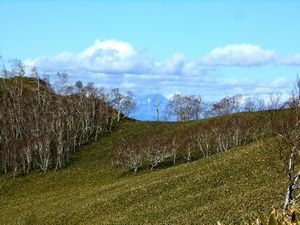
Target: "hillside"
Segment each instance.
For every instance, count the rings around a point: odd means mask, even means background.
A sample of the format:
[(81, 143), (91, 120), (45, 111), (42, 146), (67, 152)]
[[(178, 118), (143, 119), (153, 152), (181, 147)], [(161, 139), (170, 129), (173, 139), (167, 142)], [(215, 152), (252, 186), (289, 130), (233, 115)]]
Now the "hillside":
[[(135, 175), (131, 174), (124, 175), (117, 169), (111, 166), (115, 140), (121, 132), (117, 131), (107, 134), (97, 142), (82, 147), (74, 156), (71, 163), (67, 167), (56, 172), (41, 173), (33, 172), (24, 177), (19, 177), (13, 180), (10, 175), (0, 175), (0, 224), (145, 224), (149, 223), (162, 224), (185, 224), (189, 223), (212, 224), (219, 220), (227, 223), (233, 223), (256, 213), (269, 213), (272, 206), (281, 207), (283, 199), (285, 184), (284, 174), (280, 170), (280, 163), (272, 154), (272, 148), (266, 148), (270, 139), (266, 142), (259, 141), (215, 155), (192, 162), (153, 171), (145, 170)], [(169, 123), (125, 121), (118, 130), (126, 131), (143, 132), (162, 129), (166, 130), (188, 125), (184, 123)]]
[(93, 140), (98, 140), (102, 135), (111, 130), (123, 115), (107, 104), (102, 95), (102, 92), (91, 84), (85, 86), (79, 81), (74, 85), (66, 85), (62, 77), (58, 83), (55, 83), (56, 93), (51, 86), (46, 82), (35, 78), (14, 76), (0, 79), (0, 122), (0, 172), (13, 172), (15, 176), (24, 175), (35, 169), (41, 170), (45, 172), (50, 169), (58, 169), (69, 163), (74, 151), (76, 151), (77, 147), (85, 144)]
[(18, 87), (19, 84), (22, 83), (23, 90), (26, 94), (34, 92), (37, 88), (40, 88), (40, 90), (45, 91), (52, 93), (53, 93), (53, 90), (52, 90), (50, 85), (47, 80), (39, 79), (41, 78), (25, 77), (10, 77), (8, 78), (1, 78), (0, 81), (0, 95), (3, 90), (4, 86), (5, 87), (12, 89)]

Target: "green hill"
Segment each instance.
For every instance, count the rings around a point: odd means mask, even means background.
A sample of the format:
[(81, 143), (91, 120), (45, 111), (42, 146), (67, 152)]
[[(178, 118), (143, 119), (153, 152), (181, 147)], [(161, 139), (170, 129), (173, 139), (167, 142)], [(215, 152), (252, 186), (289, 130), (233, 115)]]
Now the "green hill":
[(0, 176), (0, 224), (192, 224), (216, 224), (217, 220), (229, 224), (237, 223), (249, 216), (260, 214), (268, 214), (272, 207), (281, 207), (285, 190), (285, 177), (281, 170), (281, 163), (274, 155), (272, 148), (265, 148), (272, 143), (270, 139), (259, 141), (218, 154), (191, 162), (153, 171), (143, 170), (135, 175), (131, 174), (124, 174), (118, 169), (112, 167), (112, 158), (114, 150), (114, 144), (120, 132), (133, 132), (140, 133), (156, 130), (171, 130), (175, 128), (179, 129), (200, 122), (184, 123), (171, 123), (124, 121), (117, 130), (105, 135), (100, 141), (81, 147), (72, 159), (72, 163), (63, 169), (46, 173), (33, 172), (26, 176), (13, 179), (10, 174)]

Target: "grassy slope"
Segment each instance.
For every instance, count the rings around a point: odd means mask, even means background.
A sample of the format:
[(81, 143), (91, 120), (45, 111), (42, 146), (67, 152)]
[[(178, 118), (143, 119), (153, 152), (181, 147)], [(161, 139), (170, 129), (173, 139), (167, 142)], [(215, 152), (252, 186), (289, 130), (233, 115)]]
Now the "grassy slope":
[[(283, 197), (284, 189), (284, 179), (283, 174), (279, 173), (279, 164), (262, 142), (258, 142), (204, 159), (152, 172), (145, 171), (136, 175), (122, 175), (118, 170), (111, 168), (111, 153), (113, 149), (113, 143), (119, 132), (113, 132), (97, 142), (83, 147), (75, 156), (71, 165), (66, 168), (56, 172), (42, 173), (31, 173), (30, 175), (13, 180), (8, 175), (0, 176), (0, 224), (143, 224), (147, 223), (170, 224), (185, 224), (189, 223), (212, 224), (219, 220), (229, 223), (233, 223), (240, 220), (243, 214), (252, 215), (256, 212), (269, 213), (271, 206), (280, 207)], [(131, 130), (140, 129), (136, 132), (145, 132), (155, 129), (167, 129), (185, 125), (176, 123), (155, 123), (135, 122), (131, 121), (123, 124), (121, 130)]]

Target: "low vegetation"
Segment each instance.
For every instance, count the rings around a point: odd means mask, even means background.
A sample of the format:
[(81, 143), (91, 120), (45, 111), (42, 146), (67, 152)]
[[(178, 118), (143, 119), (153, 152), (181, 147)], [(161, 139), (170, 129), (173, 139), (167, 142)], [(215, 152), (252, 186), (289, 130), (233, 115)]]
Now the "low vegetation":
[(124, 121), (118, 130), (107, 135), (95, 143), (83, 146), (75, 154), (71, 164), (62, 170), (45, 174), (35, 172), (23, 177), (13, 180), (9, 174), (0, 176), (1, 192), (0, 220), (4, 224), (26, 223), (31, 224), (77, 224), (148, 224), (189, 224), (193, 223), (204, 224), (216, 224), (217, 220), (225, 224), (237, 223), (243, 219), (252, 218), (268, 215), (273, 205), (277, 208), (282, 206), (286, 180), (282, 170), (282, 163), (268, 147), (274, 140), (259, 141), (240, 147), (192, 162), (173, 166), (168, 168), (153, 171), (143, 170), (135, 175), (130, 173), (126, 175), (111, 166), (111, 159), (114, 152), (114, 143), (118, 138), (121, 132), (147, 133), (153, 130), (164, 131), (175, 129), (197, 123), (176, 123)]

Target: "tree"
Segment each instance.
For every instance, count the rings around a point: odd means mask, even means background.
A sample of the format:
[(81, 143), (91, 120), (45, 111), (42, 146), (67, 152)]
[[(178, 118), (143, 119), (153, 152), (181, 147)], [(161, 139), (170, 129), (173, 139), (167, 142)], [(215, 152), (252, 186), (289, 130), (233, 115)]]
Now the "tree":
[(110, 104), (113, 108), (117, 110), (117, 121), (119, 122), (121, 118), (121, 114), (123, 114), (123, 117), (127, 117), (136, 107), (136, 104), (133, 97), (133, 93), (129, 91), (125, 94), (122, 94), (118, 88), (115, 88), (111, 90), (110, 99)]
[(272, 97), (270, 101), (269, 108), (269, 119), (271, 122), (271, 127), (276, 140), (275, 145), (279, 155), (284, 164), (288, 180), (286, 194), (283, 209), (285, 212), (289, 206), (293, 204), (300, 199), (300, 186), (299, 182), (300, 174), (300, 167), (299, 163), (300, 157), (300, 106), (300, 79), (297, 78), (295, 89), (290, 98), (289, 108), (287, 110), (283, 110), (278, 108), (279, 96)]
[(214, 139), (212, 134), (211, 129), (208, 125), (204, 124), (206, 125), (201, 125), (195, 129), (194, 134), (194, 139), (196, 147), (200, 150), (201, 154), (203, 157), (207, 157), (211, 154), (213, 146), (213, 141)]
[(245, 100), (244, 109), (246, 112), (254, 112), (255, 110), (255, 103), (252, 99), (251, 97), (247, 97)]
[(75, 150), (77, 146), (84, 144), (91, 140), (97, 140), (101, 133), (111, 129), (113, 121), (115, 120), (115, 111), (107, 104), (108, 100), (107, 95), (104, 90), (95, 88), (93, 84), (89, 82), (85, 87), (80, 81), (76, 82), (75, 86), (67, 84), (68, 74), (59, 72), (57, 74), (59, 78), (53, 89), (47, 80), (40, 79), (38, 70), (32, 67), (30, 77), (26, 77), (24, 67), (20, 61), (12, 61), (11, 69), (7, 70), (4, 66), (1, 74), (0, 85), (0, 169), (5, 172), (12, 171), (14, 176), (18, 174), (26, 174), (32, 169), (39, 169), (45, 172), (52, 168), (58, 169), (67, 164), (70, 160), (70, 156)]
[(171, 97), (166, 107), (166, 113), (170, 116), (175, 116), (177, 121), (181, 121), (196, 120), (200, 119), (200, 117), (202, 110), (202, 100), (200, 96), (188, 95), (176, 94)]
[(161, 102), (158, 97), (158, 95), (156, 95), (153, 99), (153, 106), (155, 109), (157, 115), (156, 120), (159, 121), (160, 119), (159, 111), (159, 107), (161, 103)]
[(227, 96), (223, 98), (219, 101), (212, 104), (211, 109), (212, 114), (215, 116), (217, 116), (227, 114), (235, 113), (240, 111), (240, 108), (242, 96), (240, 95), (236, 95), (229, 97)]
[(136, 102), (134, 100), (134, 96), (132, 92), (128, 91), (124, 94), (123, 93), (122, 99), (120, 103), (121, 105), (120, 104), (121, 111), (124, 117), (128, 117), (136, 108)]
[(167, 158), (171, 157), (173, 153), (171, 148), (171, 144), (167, 142), (168, 140), (163, 134), (159, 134), (155, 133), (147, 136), (146, 141), (142, 146), (145, 160), (150, 164), (152, 170), (160, 163), (164, 162), (166, 158)]
[(136, 174), (138, 170), (141, 166), (143, 161), (143, 154), (139, 140), (134, 139), (134, 136), (133, 136), (129, 134), (121, 134), (118, 140), (117, 139), (116, 148), (117, 150), (113, 163), (115, 166), (120, 167), (125, 171), (129, 170), (133, 170), (135, 174)]

